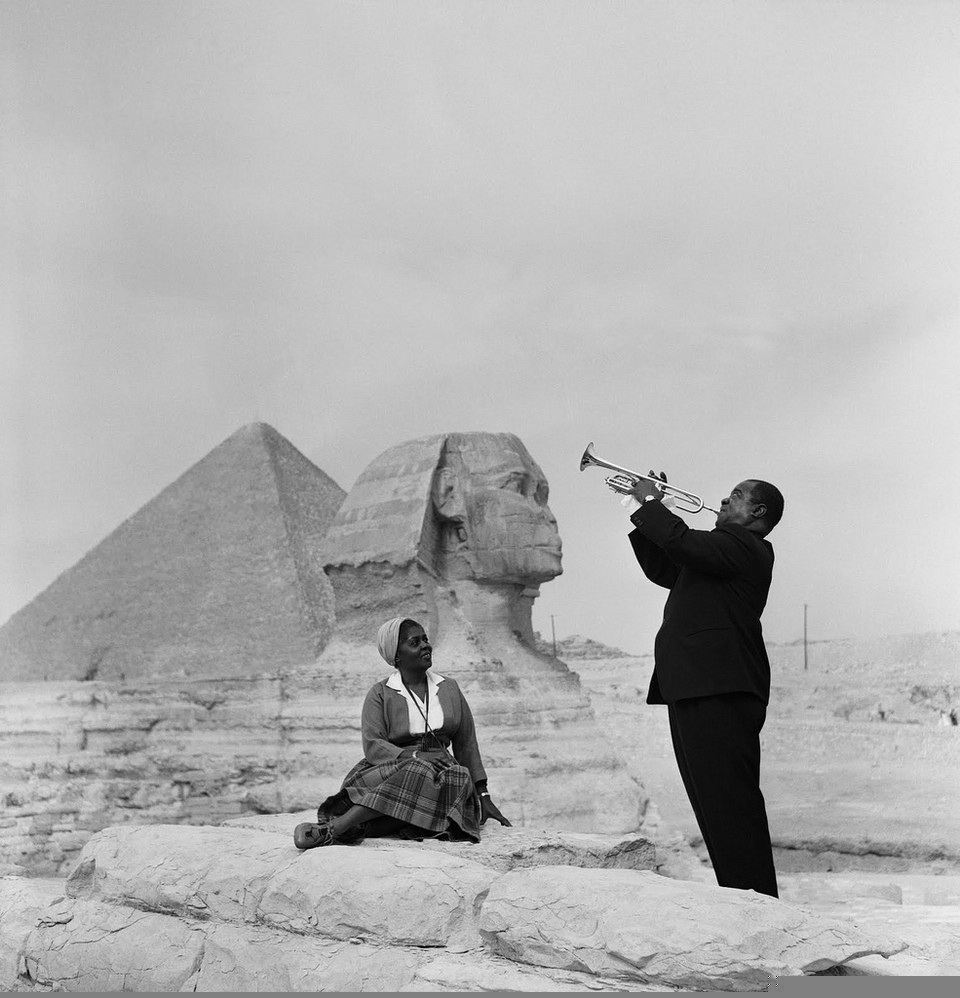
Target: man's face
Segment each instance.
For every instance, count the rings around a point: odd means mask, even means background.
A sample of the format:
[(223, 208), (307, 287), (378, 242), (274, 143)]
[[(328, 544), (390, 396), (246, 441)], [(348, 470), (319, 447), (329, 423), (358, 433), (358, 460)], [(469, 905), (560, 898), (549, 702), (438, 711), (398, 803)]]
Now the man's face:
[(731, 491), (730, 495), (721, 501), (721, 507), (716, 519), (716, 526), (735, 524), (748, 527), (757, 518), (754, 514), (757, 508), (757, 504), (752, 497), (752, 482), (748, 480), (739, 483)]
[(561, 543), (555, 519), (547, 504), (548, 486), (542, 471), (519, 441), (510, 435), (478, 433), (460, 436), (448, 450), (446, 466), (455, 477), (455, 486), (462, 501), (462, 526), (459, 536), (460, 554), (470, 563), (472, 576), (479, 581), (537, 583), (552, 579), (561, 573)]

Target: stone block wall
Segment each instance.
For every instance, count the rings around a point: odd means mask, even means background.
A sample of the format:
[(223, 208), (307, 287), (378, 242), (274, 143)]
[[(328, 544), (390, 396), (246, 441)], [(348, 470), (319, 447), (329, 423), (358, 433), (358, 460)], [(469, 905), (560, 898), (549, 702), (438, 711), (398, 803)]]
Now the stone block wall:
[[(249, 679), (208, 680), (192, 683), (152, 682), (123, 687), (94, 682), (3, 684), (0, 712), (0, 872), (63, 876), (89, 836), (107, 825), (127, 823), (212, 823), (243, 814), (315, 806), (318, 797), (335, 789), (339, 778), (359, 756), (359, 726), (325, 718), (322, 711), (284, 715), (290, 701), (300, 701), (310, 679), (263, 675)], [(359, 706), (346, 716), (359, 718)]]

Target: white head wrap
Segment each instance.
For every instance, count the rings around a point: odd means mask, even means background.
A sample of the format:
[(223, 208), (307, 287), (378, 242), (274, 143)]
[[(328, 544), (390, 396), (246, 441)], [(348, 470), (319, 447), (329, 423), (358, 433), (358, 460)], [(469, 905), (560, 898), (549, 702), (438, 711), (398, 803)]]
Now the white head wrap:
[(394, 666), (401, 625), (406, 620), (411, 620), (407, 617), (399, 616), (387, 621), (380, 626), (377, 637), (378, 650), (381, 656), (390, 666)]

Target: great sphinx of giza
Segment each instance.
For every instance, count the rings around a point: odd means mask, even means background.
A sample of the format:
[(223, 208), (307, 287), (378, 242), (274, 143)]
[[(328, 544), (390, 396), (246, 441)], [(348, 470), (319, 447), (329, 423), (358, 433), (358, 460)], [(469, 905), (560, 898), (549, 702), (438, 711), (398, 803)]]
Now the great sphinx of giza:
[[(324, 545), (324, 568), (334, 590), (336, 620), (333, 638), (318, 661), (318, 668), (348, 685), (355, 676), (357, 696), (384, 673), (374, 642), (378, 624), (400, 613), (423, 622), (434, 644), (435, 670), (458, 679), (474, 710), (492, 787), (511, 820), (581, 830), (622, 831), (640, 826), (648, 801), (643, 788), (629, 778), (614, 745), (606, 741), (575, 675), (560, 661), (535, 651), (530, 613), (541, 584), (561, 574), (561, 541), (550, 509), (546, 478), (521, 441), (513, 434), (476, 432), (436, 435), (399, 444), (382, 453), (363, 471), (335, 517)], [(357, 717), (351, 719), (354, 757), (360, 752)]]

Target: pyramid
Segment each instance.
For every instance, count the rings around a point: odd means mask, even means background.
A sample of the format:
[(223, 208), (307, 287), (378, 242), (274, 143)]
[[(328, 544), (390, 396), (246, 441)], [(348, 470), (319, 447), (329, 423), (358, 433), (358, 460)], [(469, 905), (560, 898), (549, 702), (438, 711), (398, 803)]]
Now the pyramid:
[(126, 679), (254, 675), (312, 661), (325, 646), (334, 624), (334, 599), (316, 552), (346, 493), (268, 424), (254, 423), (239, 429), (129, 518), (0, 628), (0, 680)]

